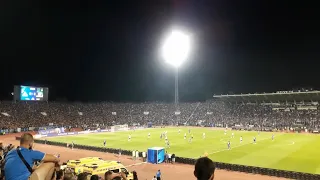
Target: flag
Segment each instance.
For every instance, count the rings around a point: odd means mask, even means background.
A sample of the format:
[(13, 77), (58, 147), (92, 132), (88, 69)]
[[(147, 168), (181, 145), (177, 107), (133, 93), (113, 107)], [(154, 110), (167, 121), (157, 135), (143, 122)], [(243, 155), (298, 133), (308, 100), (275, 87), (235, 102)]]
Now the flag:
[(8, 113), (4, 112), (0, 113), (5, 116), (10, 117), (10, 115)]

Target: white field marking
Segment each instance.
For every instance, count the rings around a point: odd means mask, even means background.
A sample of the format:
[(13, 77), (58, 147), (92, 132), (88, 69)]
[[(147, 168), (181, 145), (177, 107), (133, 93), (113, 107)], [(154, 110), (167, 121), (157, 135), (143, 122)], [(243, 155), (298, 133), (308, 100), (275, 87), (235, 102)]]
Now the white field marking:
[[(252, 142), (248, 143), (242, 144), (232, 147), (231, 146), (231, 150), (234, 149), (235, 148), (242, 147), (243, 146), (252, 144)], [(209, 155), (215, 154), (220, 152), (229, 151), (231, 151), (228, 149), (221, 149), (223, 150), (219, 150), (208, 154)], [(264, 138), (256, 142), (260, 142), (266, 140), (271, 139), (269, 136), (268, 138)], [(277, 137), (284, 135), (285, 134), (279, 134)], [(194, 157), (197, 158), (199, 157)]]
[(148, 163), (146, 162), (139, 162), (141, 163), (137, 163), (125, 166), (126, 167), (130, 167), (139, 165)]

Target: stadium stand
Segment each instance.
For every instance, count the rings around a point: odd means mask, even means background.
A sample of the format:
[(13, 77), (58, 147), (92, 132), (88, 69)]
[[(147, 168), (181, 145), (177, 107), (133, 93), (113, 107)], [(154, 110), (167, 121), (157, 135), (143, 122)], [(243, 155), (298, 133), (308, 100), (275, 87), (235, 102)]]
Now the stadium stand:
[(228, 127), (248, 129), (252, 128), (269, 129), (280, 129), (289, 128), (302, 129), (306, 128), (310, 131), (317, 131), (319, 127), (318, 101), (320, 96), (318, 91), (313, 92), (281, 93), (257, 94), (235, 95), (226, 95), (216, 96), (211, 100), (205, 102), (191, 103), (180, 103), (179, 109), (175, 109), (174, 105), (169, 103), (143, 103), (139, 104), (129, 103), (74, 103), (44, 102), (12, 102), (4, 101), (0, 102), (0, 120), (8, 123), (0, 125), (1, 132), (14, 132), (21, 127), (21, 131), (36, 130), (40, 127), (45, 127), (50, 124), (56, 126), (63, 126), (71, 128), (90, 128), (89, 126), (93, 124), (102, 127), (117, 124), (127, 124), (131, 125), (136, 124), (145, 125), (150, 122), (154, 125), (199, 125), (203, 126)]
[[(2, 134), (23, 131), (37, 131), (44, 128), (51, 127), (59, 127), (63, 126), (70, 130), (74, 128), (86, 129), (105, 128), (109, 126), (124, 124), (146, 126), (150, 123), (156, 126), (179, 125), (204, 126), (215, 127), (231, 127), (234, 129), (272, 131), (275, 130), (287, 130), (301, 132), (310, 132), (319, 133), (320, 122), (319, 104), (320, 96), (320, 91), (296, 92), (291, 91), (289, 92), (282, 92), (258, 94), (228, 95), (212, 96), (214, 98), (205, 102), (187, 103), (180, 103), (178, 109), (175, 108), (174, 104), (158, 102), (148, 103), (113, 103), (109, 102), (97, 103), (71, 103), (49, 102), (18, 102), (0, 101), (0, 122), (8, 122), (6, 123), (0, 123), (0, 130)], [(293, 172), (223, 163), (216, 163), (216, 168), (236, 171), (297, 179), (319, 179), (319, 175)], [(79, 145), (75, 145), (75, 148), (86, 149), (98, 151), (117, 153), (118, 149), (103, 148)], [(176, 161), (182, 163), (191, 164), (195, 164), (195, 159), (176, 157)], [(66, 147), (66, 143), (60, 143), (40, 140), (36, 140), (37, 143), (44, 143)], [(131, 155), (131, 151), (127, 151), (123, 150), (123, 154)], [(35, 176), (41, 176), (39, 171)], [(42, 179), (38, 177), (34, 179)]]

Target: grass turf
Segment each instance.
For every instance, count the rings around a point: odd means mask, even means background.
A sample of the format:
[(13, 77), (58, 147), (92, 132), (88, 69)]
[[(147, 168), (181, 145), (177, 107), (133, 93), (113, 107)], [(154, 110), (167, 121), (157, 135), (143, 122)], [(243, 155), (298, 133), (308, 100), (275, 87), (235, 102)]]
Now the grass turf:
[[(196, 158), (201, 157), (204, 153), (208, 153), (210, 158), (218, 162), (222, 162), (270, 168), (294, 171), (320, 174), (320, 143), (320, 136), (309, 134), (292, 134), (276, 133), (274, 141), (271, 140), (272, 133), (266, 132), (261, 132), (259, 136), (257, 132), (241, 131), (227, 131), (226, 136), (223, 130), (215, 130), (207, 128), (191, 128), (191, 134), (188, 133), (188, 128), (167, 128), (163, 129), (157, 128), (153, 129), (108, 133), (91, 134), (72, 136), (55, 137), (48, 139), (52, 141), (71, 143), (87, 145), (103, 147), (103, 142), (106, 138), (107, 147), (112, 148), (119, 148), (129, 150), (134, 150), (145, 151), (151, 147), (166, 147), (164, 139), (160, 139), (161, 132), (167, 131), (168, 138), (170, 142), (171, 147), (165, 149), (170, 153), (174, 153), (178, 156)], [(231, 145), (231, 150), (227, 150), (227, 143), (230, 139)], [(194, 137), (190, 144), (188, 140), (192, 133)], [(253, 144), (253, 137), (257, 136), (257, 143)], [(131, 142), (128, 141), (128, 134), (132, 135)], [(240, 136), (243, 136), (243, 142), (240, 144)], [(187, 140), (184, 139), (184, 133), (187, 134)], [(206, 132), (206, 139), (201, 135)], [(148, 133), (152, 133), (149, 140)], [(181, 134), (178, 133), (178, 129), (181, 129)], [(235, 137), (231, 138), (233, 132)]]

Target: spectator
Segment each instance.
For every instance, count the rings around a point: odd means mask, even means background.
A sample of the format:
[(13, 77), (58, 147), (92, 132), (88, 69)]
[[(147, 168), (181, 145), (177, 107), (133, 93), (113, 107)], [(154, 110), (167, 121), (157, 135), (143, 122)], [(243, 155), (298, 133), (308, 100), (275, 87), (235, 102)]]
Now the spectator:
[(139, 160), (139, 151), (137, 150), (135, 151), (136, 155), (136, 160)]
[(167, 151), (165, 154), (165, 163), (169, 163), (168, 162), (169, 157)]
[(117, 180), (122, 178), (122, 180), (127, 180), (126, 174), (122, 172), (120, 173), (114, 173), (111, 171), (107, 171), (105, 174), (105, 180)]
[(64, 176), (64, 180), (77, 180), (77, 176), (73, 175), (75, 174), (71, 172), (65, 172)]
[(202, 157), (197, 160), (195, 166), (194, 175), (197, 179), (198, 180), (213, 180), (214, 178), (215, 165), (214, 164), (212, 160), (206, 157)]
[(4, 167), (5, 163), (3, 162), (5, 162), (5, 158), (8, 153), (9, 152), (15, 147), (11, 144), (10, 143), (7, 147), (3, 147), (2, 154), (0, 157), (1, 157), (0, 160), (1, 158), (0, 163), (0, 170), (1, 168), (0, 175), (0, 179), (3, 179), (4, 177)]
[(146, 162), (146, 152), (144, 151), (142, 152), (143, 162)]
[[(5, 175), (5, 179), (8, 180), (23, 180), (28, 179), (28, 178), (31, 174), (33, 171), (32, 167), (37, 161), (50, 162), (58, 163), (59, 159), (55, 157), (56, 156), (50, 154), (46, 154), (42, 152), (33, 150), (33, 145), (34, 141), (33, 137), (30, 133), (26, 133), (21, 136), (20, 145), (17, 149), (14, 149), (9, 152), (5, 158), (5, 169), (4, 167)], [(41, 166), (37, 167), (41, 169)], [(18, 155), (21, 154), (20, 156)]]
[(121, 154), (122, 154), (122, 150), (120, 149), (119, 148), (118, 155), (118, 162), (120, 162)]
[(118, 153), (119, 157), (121, 157), (122, 151), (120, 148)]
[(155, 176), (151, 179), (153, 180), (157, 180), (156, 176)]
[(171, 156), (172, 163), (174, 164), (175, 162), (175, 156), (174, 152)]
[(56, 175), (56, 179), (59, 180), (64, 180), (64, 171), (62, 170), (58, 170), (60, 171), (57, 171)]
[(156, 174), (156, 176), (157, 180), (161, 180), (162, 174), (161, 176), (161, 171), (159, 169)]
[(134, 149), (132, 152), (132, 159), (135, 160), (136, 158), (135, 159), (136, 154)]
[(89, 175), (88, 173), (80, 173), (78, 176), (78, 180), (87, 180)]
[(92, 175), (90, 178), (90, 180), (99, 180), (99, 176), (96, 175)]
[(133, 180), (138, 180), (137, 172), (135, 171), (133, 171)]

